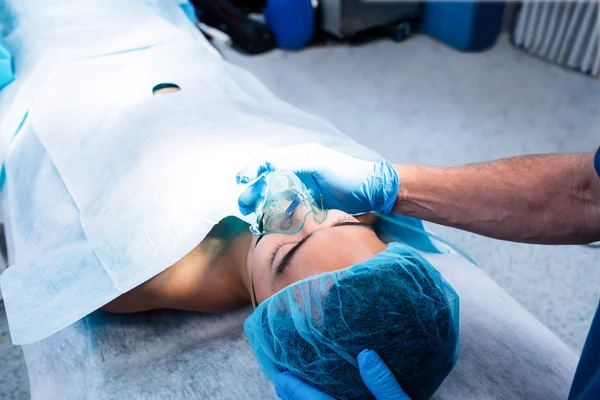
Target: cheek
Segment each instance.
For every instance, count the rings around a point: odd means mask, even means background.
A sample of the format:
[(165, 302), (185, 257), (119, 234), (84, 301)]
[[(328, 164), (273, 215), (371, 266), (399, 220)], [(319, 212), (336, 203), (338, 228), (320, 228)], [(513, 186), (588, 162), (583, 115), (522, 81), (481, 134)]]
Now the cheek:
[(267, 294), (263, 290), (270, 288), (270, 267), (269, 262), (271, 247), (261, 244), (257, 248), (251, 249), (248, 260), (249, 262), (249, 272), (254, 281), (255, 291), (258, 298), (262, 297)]
[(255, 284), (261, 281), (264, 269), (264, 263), (263, 258), (260, 251), (255, 250), (250, 254), (249, 259), (250, 272), (254, 278)]
[(286, 271), (275, 280), (275, 284), (272, 289), (272, 294), (276, 293), (284, 288), (312, 275), (316, 275), (321, 272), (317, 270), (313, 271), (309, 268), (295, 266), (294, 268)]
[(250, 250), (249, 256), (251, 261), (252, 267), (256, 269), (265, 267), (263, 266), (268, 263), (270, 252), (273, 247), (268, 243), (264, 243), (260, 242), (259, 245), (252, 248)]

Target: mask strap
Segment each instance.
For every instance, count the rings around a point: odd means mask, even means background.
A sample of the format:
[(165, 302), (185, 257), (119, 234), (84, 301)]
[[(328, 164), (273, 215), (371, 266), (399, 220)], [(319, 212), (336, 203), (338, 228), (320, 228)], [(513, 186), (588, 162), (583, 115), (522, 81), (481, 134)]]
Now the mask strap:
[(303, 201), (307, 199), (307, 197), (305, 193), (299, 193), (294, 199), (285, 212), (285, 214), (286, 218), (290, 218), (296, 209), (300, 204)]
[(257, 308), (259, 303), (258, 303), (255, 292), (254, 281), (253, 275), (252, 273), (251, 281), (251, 285), (253, 298), (255, 304), (255, 308), (256, 306)]

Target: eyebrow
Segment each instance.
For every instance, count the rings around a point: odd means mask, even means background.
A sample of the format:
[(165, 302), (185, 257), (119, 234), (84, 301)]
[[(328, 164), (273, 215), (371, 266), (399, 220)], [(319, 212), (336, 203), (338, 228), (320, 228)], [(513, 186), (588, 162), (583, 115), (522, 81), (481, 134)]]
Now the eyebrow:
[[(307, 241), (311, 237), (313, 233), (310, 233), (300, 241), (287, 253), (283, 257), (275, 269), (275, 276), (280, 274), (288, 267), (289, 267), (295, 254)], [(329, 228), (348, 226), (355, 226), (365, 228), (374, 231), (373, 227), (370, 225), (362, 222), (344, 221), (333, 223)]]

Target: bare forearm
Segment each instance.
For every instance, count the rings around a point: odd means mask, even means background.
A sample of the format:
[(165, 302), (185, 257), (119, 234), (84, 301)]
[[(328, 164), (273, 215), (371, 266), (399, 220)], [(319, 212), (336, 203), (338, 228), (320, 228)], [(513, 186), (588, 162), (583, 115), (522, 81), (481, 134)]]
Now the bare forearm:
[(493, 162), (455, 167), (395, 166), (402, 182), (394, 211), (406, 215), (500, 239), (523, 242), (546, 244), (566, 244), (587, 243), (600, 240), (600, 180), (593, 167), (593, 154), (565, 154), (524, 156), (498, 160)]

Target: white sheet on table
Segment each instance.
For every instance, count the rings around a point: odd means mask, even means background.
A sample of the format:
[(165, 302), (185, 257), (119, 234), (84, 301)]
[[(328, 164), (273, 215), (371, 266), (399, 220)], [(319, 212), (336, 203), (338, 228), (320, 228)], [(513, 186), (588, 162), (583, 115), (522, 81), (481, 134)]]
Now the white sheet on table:
[[(13, 342), (24, 343), (41, 339), (72, 323), (170, 266), (194, 247), (221, 218), (237, 214), (237, 196), (242, 189), (234, 183), (236, 172), (260, 152), (282, 146), (306, 142), (316, 142), (369, 159), (379, 158), (376, 154), (352, 141), (323, 121), (299, 111), (277, 99), (250, 75), (191, 42), (184, 42), (64, 64), (46, 77), (29, 107), (26, 121), (11, 145), (6, 163), (7, 181), (15, 250), (15, 264), (3, 274), (1, 281)], [(164, 82), (174, 82), (182, 88), (180, 92), (166, 96), (152, 96), (152, 86)]]
[(193, 25), (179, 7), (181, 0), (6, 0), (3, 4), (5, 25), (11, 25), (7, 35), (3, 40), (10, 49), (15, 59), (16, 71), (16, 80), (0, 92), (0, 163), (4, 163), (4, 157), (11, 139), (25, 116), (29, 106), (42, 82), (65, 62), (119, 53), (153, 46), (193, 41), (196, 45), (217, 56), (218, 54)]

